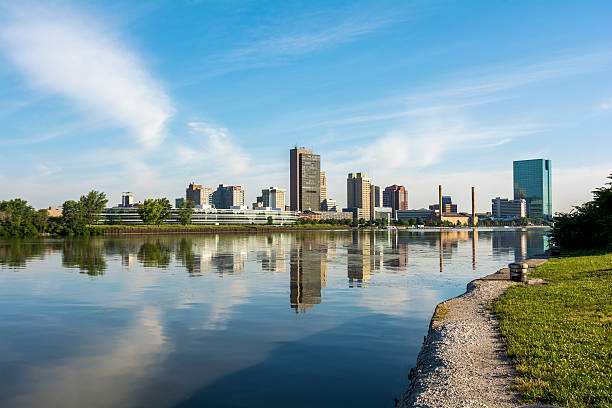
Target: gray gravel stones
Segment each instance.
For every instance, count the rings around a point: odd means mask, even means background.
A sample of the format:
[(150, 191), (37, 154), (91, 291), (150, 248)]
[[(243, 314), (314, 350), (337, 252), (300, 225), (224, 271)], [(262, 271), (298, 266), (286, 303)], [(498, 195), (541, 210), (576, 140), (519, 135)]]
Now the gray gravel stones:
[(498, 333), (496, 320), (487, 306), (491, 301), (503, 294), (508, 287), (517, 283), (505, 279), (500, 275), (508, 272), (503, 270), (498, 273), (469, 283), (465, 294), (440, 304), (448, 311), (441, 320), (432, 320), (429, 332), (417, 360), (417, 366), (411, 374), (411, 384), (398, 403), (399, 407), (515, 407), (519, 405), (518, 396), (512, 389), (512, 382), (517, 374), (506, 357), (504, 344)]

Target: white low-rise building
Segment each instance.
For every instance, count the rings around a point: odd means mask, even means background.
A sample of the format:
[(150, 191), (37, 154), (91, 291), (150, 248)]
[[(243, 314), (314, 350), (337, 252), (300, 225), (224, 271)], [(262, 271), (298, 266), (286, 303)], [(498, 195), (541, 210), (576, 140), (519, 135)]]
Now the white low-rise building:
[(509, 218), (522, 218), (526, 217), (526, 199), (519, 199), (511, 200), (504, 198), (497, 197), (492, 200), (492, 218), (500, 218), (504, 219)]
[[(268, 217), (272, 217), (272, 223), (275, 225), (287, 225), (294, 224), (298, 218), (298, 212), (288, 211), (282, 211), (277, 209), (263, 210), (257, 209), (253, 210), (245, 209), (220, 209), (209, 208), (205, 209), (194, 209), (192, 215), (191, 224), (196, 225), (226, 225), (249, 224), (268, 224)], [(144, 225), (137, 208), (115, 208), (106, 208), (101, 215), (100, 224)], [(179, 213), (177, 209), (172, 209), (169, 218), (162, 224), (175, 225), (180, 224), (179, 219)]]

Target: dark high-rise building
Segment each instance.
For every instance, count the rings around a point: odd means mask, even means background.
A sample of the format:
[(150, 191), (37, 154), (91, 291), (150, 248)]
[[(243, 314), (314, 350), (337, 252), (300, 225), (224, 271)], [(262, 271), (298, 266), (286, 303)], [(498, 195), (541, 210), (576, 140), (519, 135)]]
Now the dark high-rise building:
[(320, 210), (321, 179), (320, 162), (320, 156), (315, 154), (310, 150), (296, 147), (290, 150), (290, 209), (293, 211)]
[(244, 206), (244, 192), (240, 186), (233, 186), (224, 184), (220, 184), (217, 189), (212, 195), (212, 200), (216, 208), (221, 209), (228, 209), (234, 206)]
[(526, 199), (527, 218), (552, 218), (551, 165), (551, 161), (544, 159), (533, 159), (529, 160), (513, 161), (513, 168), (514, 194), (514, 200), (522, 199)]
[(395, 220), (396, 214), (397, 210), (408, 210), (408, 192), (404, 186), (394, 185), (385, 188), (383, 192), (383, 206), (392, 208), (392, 215)]
[(212, 203), (211, 200), (213, 192), (212, 188), (203, 187), (202, 185), (197, 185), (191, 182), (186, 190), (186, 195), (185, 199), (193, 202), (197, 206), (204, 205), (208, 205)]
[(375, 209), (383, 206), (382, 203), (382, 197), (381, 190), (380, 186), (370, 185), (370, 220), (376, 220), (375, 213)]

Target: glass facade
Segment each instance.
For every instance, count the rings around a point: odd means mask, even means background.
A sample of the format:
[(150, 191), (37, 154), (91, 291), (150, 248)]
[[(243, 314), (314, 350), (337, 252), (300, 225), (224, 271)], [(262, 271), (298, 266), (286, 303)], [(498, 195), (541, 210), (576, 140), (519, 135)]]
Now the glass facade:
[(551, 161), (544, 159), (513, 161), (513, 168), (514, 194), (514, 199), (526, 199), (527, 218), (552, 218), (552, 199), (551, 176)]
[(320, 170), (320, 156), (315, 154), (303, 153), (299, 157), (300, 164), (299, 167), (300, 208), (301, 211), (310, 210), (320, 210), (320, 183), (321, 179)]

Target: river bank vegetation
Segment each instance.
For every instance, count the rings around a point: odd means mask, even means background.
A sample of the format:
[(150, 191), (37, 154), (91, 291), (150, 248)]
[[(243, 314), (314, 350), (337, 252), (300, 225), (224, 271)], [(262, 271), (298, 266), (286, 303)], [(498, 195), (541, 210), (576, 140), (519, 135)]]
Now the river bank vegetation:
[(97, 222), (108, 201), (104, 193), (96, 191), (91, 191), (85, 195), (82, 195), (78, 201), (70, 200), (64, 202), (62, 206), (62, 217), (49, 217), (46, 209), (36, 210), (27, 204), (27, 201), (17, 198), (12, 200), (0, 202), (0, 237), (34, 237), (42, 234), (47, 235), (81, 235), (86, 236), (98, 232), (90, 227)]
[(539, 402), (568, 407), (612, 407), (612, 283), (612, 254), (587, 255), (576, 253), (572, 257), (554, 258), (536, 269), (530, 276), (544, 279), (548, 284), (534, 286), (520, 285), (511, 287), (495, 304), (494, 310), (500, 321), (500, 332), (506, 343), (508, 355), (512, 360), (519, 374), (516, 384), (521, 395), (529, 402)]
[[(175, 224), (168, 224), (172, 207), (168, 198), (147, 199), (137, 210), (143, 225), (131, 226), (122, 225), (121, 217), (100, 219), (108, 201), (104, 193), (93, 190), (76, 200), (68, 200), (63, 203), (61, 217), (49, 217), (46, 209), (36, 210), (24, 200), (18, 198), (7, 201), (0, 201), (0, 237), (35, 237), (41, 235), (68, 236), (75, 235), (80, 236), (101, 235), (107, 230), (127, 229), (132, 228), (144, 229), (155, 227), (166, 229), (175, 228)], [(358, 219), (315, 219), (309, 215), (298, 219), (295, 224), (280, 226), (273, 225), (273, 217), (268, 217), (267, 227), (290, 229), (295, 228), (365, 228), (393, 226), (402, 227), (414, 227), (418, 226), (451, 228), (461, 226), (448, 221), (426, 220), (415, 218), (407, 220), (394, 220), (388, 221), (381, 219), (374, 220)], [(195, 229), (228, 229), (255, 228), (255, 224), (245, 225), (191, 225), (195, 205), (186, 199), (178, 210), (178, 221), (182, 228)], [(545, 220), (532, 220), (526, 218), (511, 221), (482, 220), (477, 227), (514, 226), (541, 225)]]
[(512, 286), (495, 304), (494, 310), (500, 320), (500, 332), (505, 341), (508, 355), (513, 361), (519, 374), (516, 385), (526, 401), (547, 403), (567, 407), (612, 407), (612, 293), (612, 211), (612, 183), (608, 183), (603, 187), (595, 190), (593, 200), (575, 208), (569, 213), (557, 214), (551, 237), (567, 256), (551, 259), (532, 273), (531, 277), (544, 279), (546, 284), (537, 286), (525, 285)]
[[(568, 213), (557, 214), (556, 221), (552, 233), (553, 240), (564, 249), (572, 250), (581, 249), (603, 249), (612, 250), (612, 181), (604, 186), (593, 191), (593, 200), (576, 207)], [(612, 174), (608, 178), (612, 180)]]

